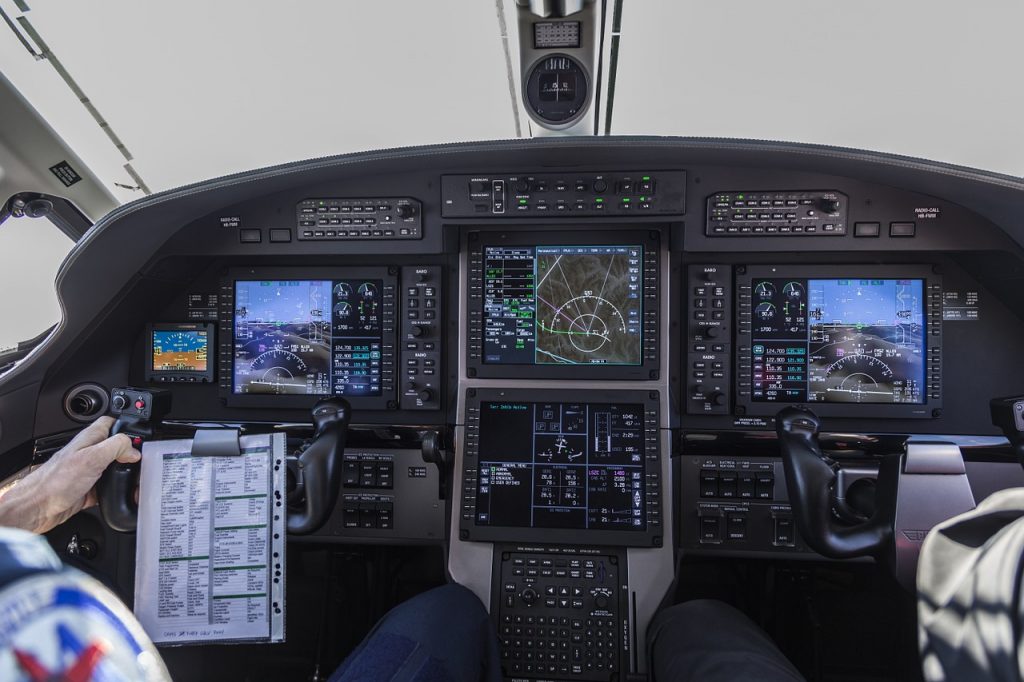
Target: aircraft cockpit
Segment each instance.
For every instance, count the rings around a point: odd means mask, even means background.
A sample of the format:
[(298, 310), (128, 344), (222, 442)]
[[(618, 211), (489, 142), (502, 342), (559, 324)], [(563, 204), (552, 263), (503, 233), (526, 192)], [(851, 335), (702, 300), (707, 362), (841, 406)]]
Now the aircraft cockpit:
[[(974, 557), (1012, 539), (992, 529), (1015, 521), (1013, 489), (1024, 486), (1024, 375), (1017, 340), (1023, 337), (1024, 155), (1017, 133), (1024, 98), (967, 83), (1011, 49), (1020, 8), (1004, 7), (984, 43), (950, 85), (961, 125), (950, 125), (921, 87), (880, 99), (898, 81), (842, 22), (886, 32), (915, 23), (901, 9), (812, 7), (794, 2), (724, 7), (595, 0), (511, 0), (288, 8), (79, 8), (0, 3), (0, 282), (5, 283), (0, 350), (0, 525), (19, 525), (3, 509), (32, 481), (56, 496), (61, 463), (119, 433), (126, 449), (99, 468), (77, 506), (42, 533), (59, 563), (110, 596), (87, 602), (129, 626), (64, 627), (59, 602), (40, 620), (1, 588), (0, 664), (15, 679), (119, 679), (132, 679), (129, 649), (150, 680), (468, 679), (625, 681), (686, 679), (927, 680), (1000, 678), (997, 639), (1016, 654), (1019, 637), (959, 641), (988, 597), (1015, 614), (1019, 600), (995, 558)], [(930, 6), (938, 61), (957, 33), (950, 9)], [(90, 39), (104, 22), (119, 28), (122, 56), (106, 54)], [(396, 623), (429, 622), (430, 646), (401, 639)], [(895, 45), (889, 69), (915, 74), (916, 57)], [(464, 675), (432, 650), (475, 655)], [(832, 17), (829, 31), (798, 30), (817, 11)], [(991, 594), (951, 575), (967, 565)]]

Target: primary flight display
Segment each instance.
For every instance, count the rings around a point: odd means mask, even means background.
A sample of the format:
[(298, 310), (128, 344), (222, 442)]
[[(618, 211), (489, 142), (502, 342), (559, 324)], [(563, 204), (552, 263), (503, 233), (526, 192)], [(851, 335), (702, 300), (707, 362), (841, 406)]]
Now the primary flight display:
[(769, 402), (879, 403), (919, 404), (925, 402), (926, 337), (924, 283), (922, 279), (797, 279), (767, 278), (752, 280), (752, 401)]
[(236, 394), (380, 396), (381, 391), (382, 303), (381, 298), (382, 280), (340, 280), (235, 281), (233, 389)]
[(488, 246), (484, 248), (484, 318), (483, 361), (495, 364), (638, 365), (642, 364), (643, 276), (643, 246), (637, 245), (539, 246)]

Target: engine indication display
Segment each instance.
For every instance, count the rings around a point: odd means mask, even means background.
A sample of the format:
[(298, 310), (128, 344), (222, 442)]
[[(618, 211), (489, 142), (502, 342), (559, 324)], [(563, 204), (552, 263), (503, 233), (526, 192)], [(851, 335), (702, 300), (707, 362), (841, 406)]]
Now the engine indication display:
[(480, 409), (479, 467), (475, 516), (477, 525), (540, 528), (615, 530), (647, 530), (644, 405), (552, 402), (481, 402)]
[(643, 296), (643, 247), (638, 245), (618, 246), (487, 246), (484, 250), (484, 317), (483, 362), (496, 364), (637, 365), (642, 364)]
[(382, 316), (380, 294), (382, 282), (378, 280), (251, 280), (235, 282), (233, 394), (380, 396), (381, 389)]
[(872, 403), (923, 404), (926, 400), (926, 347), (925, 284), (922, 279), (795, 279), (767, 278), (751, 282), (755, 302), (751, 322), (751, 399), (756, 402)]

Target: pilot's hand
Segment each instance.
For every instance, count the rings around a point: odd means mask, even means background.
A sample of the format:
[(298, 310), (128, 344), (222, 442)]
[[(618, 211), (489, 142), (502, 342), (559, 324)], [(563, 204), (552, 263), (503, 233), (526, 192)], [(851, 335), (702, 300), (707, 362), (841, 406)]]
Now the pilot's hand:
[(102, 473), (113, 462), (132, 463), (140, 460), (140, 455), (132, 446), (129, 437), (123, 434), (108, 437), (113, 421), (113, 417), (101, 417), (79, 433), (72, 441), (43, 464), (20, 480), (0, 498), (0, 525), (17, 527), (39, 533), (44, 533), (65, 521), (79, 511), (97, 503), (95, 485)]

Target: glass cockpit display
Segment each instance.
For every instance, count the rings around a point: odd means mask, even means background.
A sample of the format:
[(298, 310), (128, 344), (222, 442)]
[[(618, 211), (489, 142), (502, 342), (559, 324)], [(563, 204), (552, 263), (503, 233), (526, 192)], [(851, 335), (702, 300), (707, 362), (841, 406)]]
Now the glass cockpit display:
[(151, 371), (155, 373), (177, 373), (188, 372), (205, 373), (208, 369), (208, 357), (210, 340), (208, 331), (204, 329), (152, 329), (151, 334), (152, 355), (151, 360)]
[(255, 280), (235, 282), (233, 383), (232, 391), (236, 394), (376, 396), (381, 395), (382, 305), (381, 293), (383, 285), (381, 280), (335, 279), (331, 280)]
[(479, 470), (477, 484), (476, 525), (539, 528), (615, 530), (646, 530), (646, 515), (644, 406), (639, 404), (600, 404), (557, 402), (501, 402), (481, 402), (479, 429)]
[(751, 399), (758, 402), (859, 403), (920, 404), (926, 402), (926, 343), (925, 284), (923, 279), (807, 279), (757, 278), (752, 281), (751, 352), (752, 384)]
[(147, 381), (158, 383), (203, 383), (212, 382), (214, 378), (214, 365), (210, 355), (215, 339), (215, 333), (213, 324), (190, 322), (177, 322), (173, 323), (151, 323), (146, 326), (146, 358), (145, 373)]
[(486, 246), (484, 250), (483, 361), (490, 364), (551, 365), (642, 365), (643, 295), (643, 247), (639, 245), (563, 246)]

